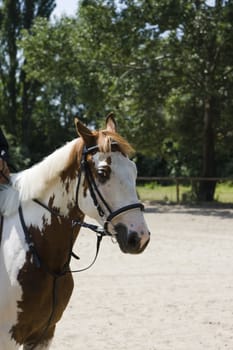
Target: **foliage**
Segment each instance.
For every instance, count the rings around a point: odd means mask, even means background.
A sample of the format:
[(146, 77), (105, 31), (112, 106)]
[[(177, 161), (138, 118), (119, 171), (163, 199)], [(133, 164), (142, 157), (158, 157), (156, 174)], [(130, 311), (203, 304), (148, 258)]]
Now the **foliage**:
[(36, 80), (27, 80), (24, 68), (26, 60), (18, 43), (21, 39), (21, 33), (22, 29), (30, 30), (35, 18), (40, 16), (48, 19), (55, 6), (55, 0), (2, 0), (0, 4), (0, 74), (1, 78), (0, 89), (0, 116), (1, 122), (6, 128), (8, 133), (18, 142), (18, 146), (14, 146), (13, 142), (11, 150), (16, 156), (18, 147), (22, 153), (22, 159), (32, 158), (30, 152), (32, 149), (33, 151), (31, 133), (35, 126), (32, 116), (40, 85)]
[[(232, 29), (233, 1), (216, 0), (212, 6), (205, 0), (124, 0), (118, 1), (96, 0), (84, 0), (79, 2), (79, 8), (76, 17), (48, 21), (54, 1), (44, 1), (49, 7), (47, 14), (39, 16), (35, 11), (27, 26), (22, 20), (22, 6), (30, 2), (8, 0), (2, 3), (14, 3), (13, 10), (21, 15), (8, 18), (14, 25), (13, 42), (6, 36), (6, 8), (2, 6), (1, 10), (5, 21), (1, 22), (2, 57), (12, 57), (10, 67), (2, 65), (5, 78), (0, 84), (0, 117), (6, 123), (8, 131), (20, 138), (20, 142), (27, 146), (29, 158), (34, 161), (57, 145), (73, 136), (73, 118), (76, 113), (90, 126), (100, 127), (104, 116), (111, 110), (115, 111), (121, 133), (125, 135), (137, 150), (136, 157), (141, 175), (186, 175), (210, 177), (231, 175), (233, 167), (231, 157), (233, 150), (233, 121), (231, 117), (233, 110), (233, 33)], [(213, 200), (216, 183), (206, 181), (196, 187), (196, 194), (200, 199)], [(13, 117), (8, 120), (6, 111), (10, 111)], [(31, 1), (34, 5), (39, 7), (40, 1)], [(39, 142), (43, 136), (43, 145)], [(12, 91), (8, 95), (4, 91)]]
[[(179, 26), (179, 37), (172, 30), (167, 39), (167, 46), (171, 53), (171, 57), (180, 57), (170, 62), (176, 74), (173, 87), (167, 100), (168, 113), (175, 131), (175, 135), (185, 162), (194, 175), (200, 174), (205, 177), (215, 177), (221, 170), (218, 166), (219, 157), (226, 145), (223, 134), (229, 131), (229, 126), (225, 129), (223, 121), (226, 116), (227, 110), (232, 100), (232, 49), (230, 49), (233, 37), (231, 22), (233, 7), (231, 2), (216, 1), (215, 6), (210, 6), (204, 1), (185, 1), (183, 5), (183, 19)], [(198, 198), (206, 200), (214, 200), (215, 182), (202, 182), (198, 190)], [(182, 83), (177, 81), (177, 77), (182, 77)], [(190, 143), (196, 146), (190, 149)]]

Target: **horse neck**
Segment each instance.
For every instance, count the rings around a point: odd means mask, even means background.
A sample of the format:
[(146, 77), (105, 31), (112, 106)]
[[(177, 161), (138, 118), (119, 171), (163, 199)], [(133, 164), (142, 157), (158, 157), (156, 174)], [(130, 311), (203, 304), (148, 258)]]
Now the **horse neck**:
[(76, 204), (77, 173), (77, 164), (73, 163), (63, 172), (52, 181), (46, 191), (41, 194), (39, 200), (47, 209), (42, 206), (39, 210), (41, 211), (39, 222), (40, 230), (34, 234), (35, 246), (38, 247), (42, 260), (45, 261), (50, 270), (55, 271), (61, 271), (64, 266), (69, 260), (72, 247), (77, 237), (80, 227), (78, 226), (74, 229), (72, 226), (72, 219), (83, 221), (84, 215), (78, 208)]
[[(82, 221), (84, 217), (81, 211), (75, 206), (75, 189), (76, 181), (74, 180), (64, 183), (57, 180), (43, 198), (39, 198), (42, 203), (49, 208), (47, 209), (43, 207), (36, 208), (40, 213), (40, 224), (38, 229), (33, 229), (33, 239), (34, 243), (37, 248), (40, 257), (50, 271), (58, 272), (62, 270), (67, 262), (69, 262), (72, 247), (76, 239), (80, 229), (79, 225), (73, 229), (72, 220), (78, 220)], [(66, 190), (68, 186), (70, 190)], [(33, 204), (38, 206), (38, 203)]]
[(61, 216), (69, 218), (71, 214), (71, 209), (75, 207), (76, 203), (75, 196), (76, 183), (77, 183), (76, 179), (72, 180), (67, 179), (64, 183), (61, 179), (56, 179), (47, 191), (43, 195), (40, 199), (41, 202), (48, 206), (48, 208), (52, 211), (54, 210), (60, 214)]

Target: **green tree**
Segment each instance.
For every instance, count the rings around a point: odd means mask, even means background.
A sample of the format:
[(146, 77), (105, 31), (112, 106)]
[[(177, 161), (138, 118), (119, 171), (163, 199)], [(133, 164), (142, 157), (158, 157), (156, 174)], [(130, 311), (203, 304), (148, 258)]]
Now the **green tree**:
[[(119, 2), (99, 0), (81, 1), (76, 20), (63, 19), (56, 23), (44, 24), (38, 21), (31, 32), (24, 36), (23, 46), (27, 60), (27, 72), (30, 77), (44, 83), (44, 91), (55, 92), (57, 87), (63, 92), (64, 82), (69, 82), (70, 89), (74, 88), (75, 94), (72, 105), (76, 100), (77, 110), (81, 108), (84, 119), (99, 125), (99, 116), (112, 109), (120, 115), (120, 125), (125, 134), (142, 153), (156, 156), (160, 154), (166, 155), (173, 154), (172, 162), (175, 166), (176, 173), (210, 177), (223, 174), (231, 169), (230, 153), (232, 149), (232, 82), (233, 78), (232, 57), (233, 34), (232, 27), (232, 1), (216, 1), (211, 7), (205, 0), (163, 0), (145, 1), (123, 0)], [(197, 193), (200, 199), (213, 200), (215, 184), (206, 181), (201, 183)]]
[[(154, 82), (159, 80), (159, 73), (161, 66), (161, 57), (157, 57), (159, 42), (159, 34), (155, 34), (151, 37), (140, 14), (140, 8), (128, 3), (121, 12), (114, 2), (98, 1), (85, 1), (80, 4), (80, 8), (76, 20), (63, 19), (55, 24), (51, 23), (46, 26), (42, 21), (37, 21), (31, 33), (25, 34), (23, 46), (27, 59), (27, 71), (30, 76), (39, 80), (46, 84), (46, 79), (52, 81), (56, 80), (62, 87), (63, 81), (71, 81), (77, 88), (77, 105), (83, 105), (83, 116), (88, 121), (94, 121), (99, 127), (101, 119), (98, 117), (105, 115), (108, 111), (113, 109), (117, 114), (120, 127), (135, 146), (146, 152), (155, 154), (159, 150), (165, 131), (164, 120), (162, 114), (163, 88)], [(148, 139), (145, 135), (152, 130), (156, 136)], [(46, 37), (50, 37), (50, 45), (47, 44)], [(148, 43), (144, 42), (148, 36)], [(131, 27), (134, 20), (135, 25)]]
[[(233, 36), (232, 27), (233, 3), (229, 1), (217, 1), (211, 6), (205, 1), (199, 1), (185, 1), (182, 5), (182, 20), (178, 27), (169, 33), (165, 46), (170, 52), (170, 71), (174, 72), (173, 85), (167, 102), (172, 125), (174, 129), (174, 136), (179, 142), (189, 168), (196, 175), (208, 178), (223, 174), (218, 167), (219, 157), (226, 145), (227, 124), (233, 126), (229, 117), (229, 109), (232, 104), (233, 72)], [(202, 200), (214, 200), (215, 182), (201, 181), (198, 191), (198, 197)]]
[(36, 17), (40, 17), (49, 18), (55, 6), (55, 0), (2, 0), (0, 3), (0, 75), (1, 79), (0, 92), (0, 99), (1, 103), (0, 112), (1, 123), (4, 124), (8, 132), (15, 136), (16, 142), (22, 146), (22, 151), (29, 157), (30, 141), (31, 139), (30, 134), (33, 127), (32, 115), (36, 99), (40, 86), (36, 80), (27, 80), (24, 68), (26, 62), (21, 49), (19, 47), (18, 43), (21, 39), (21, 33), (22, 29), (30, 30)]

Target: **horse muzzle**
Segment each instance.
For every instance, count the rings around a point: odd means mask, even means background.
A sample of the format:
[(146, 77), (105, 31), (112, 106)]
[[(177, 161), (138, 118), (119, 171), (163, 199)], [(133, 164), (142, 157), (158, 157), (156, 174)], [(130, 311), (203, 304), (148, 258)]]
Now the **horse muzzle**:
[(132, 231), (128, 230), (127, 226), (121, 223), (119, 223), (113, 227), (116, 233), (116, 238), (120, 248), (124, 253), (137, 254), (141, 253), (144, 251), (148, 244), (150, 239), (150, 234), (149, 232), (145, 233), (139, 233), (135, 231)]

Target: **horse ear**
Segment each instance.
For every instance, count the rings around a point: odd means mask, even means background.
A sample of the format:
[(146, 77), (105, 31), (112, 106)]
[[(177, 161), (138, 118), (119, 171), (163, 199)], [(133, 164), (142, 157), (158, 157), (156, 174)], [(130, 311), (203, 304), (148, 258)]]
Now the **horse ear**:
[(114, 113), (112, 112), (108, 114), (106, 118), (106, 129), (112, 132), (116, 132), (117, 130), (117, 125), (114, 117)]
[(83, 124), (81, 122), (78, 118), (75, 118), (75, 120), (76, 130), (79, 136), (83, 139), (86, 146), (93, 146), (95, 143), (95, 138), (91, 131)]

